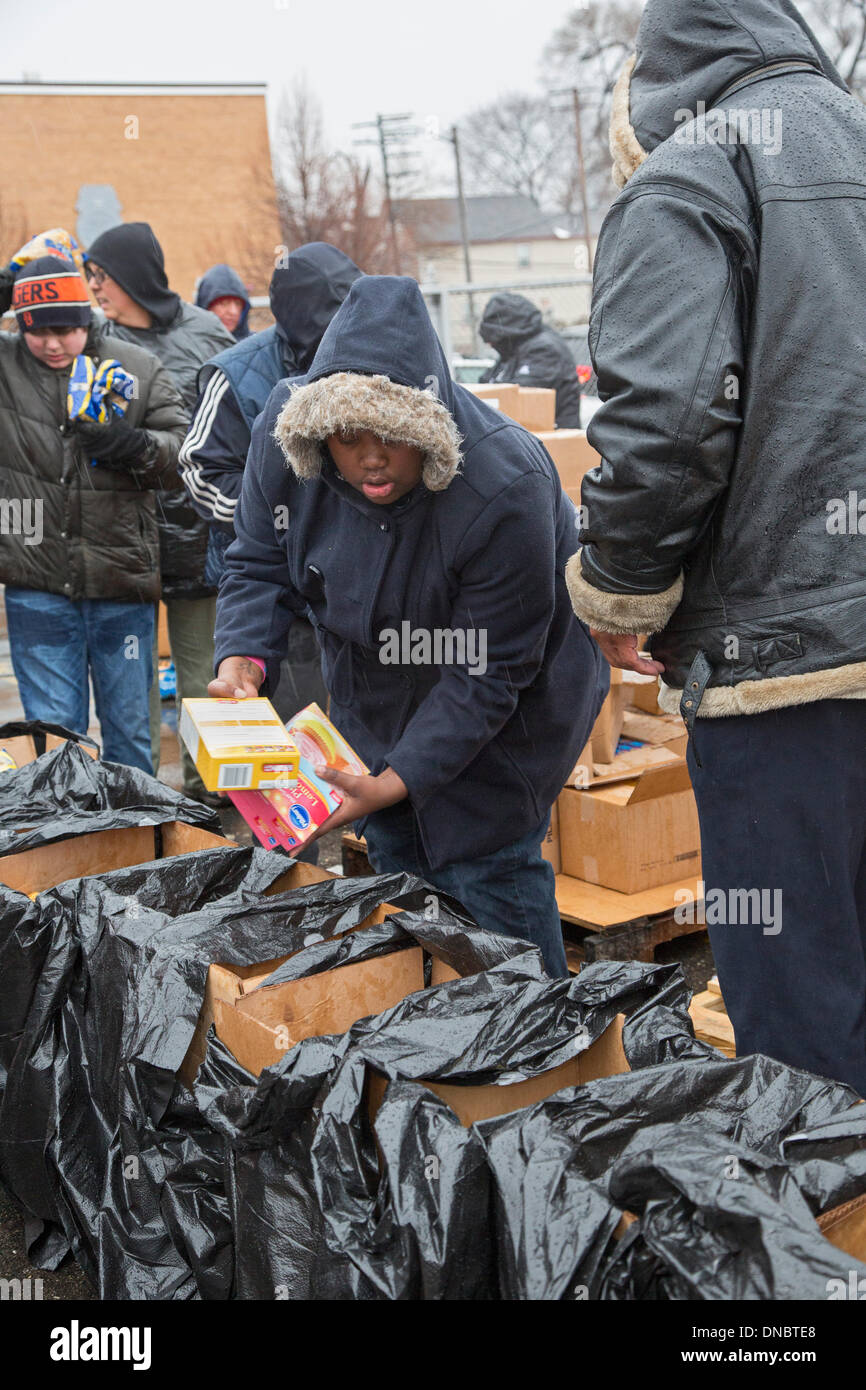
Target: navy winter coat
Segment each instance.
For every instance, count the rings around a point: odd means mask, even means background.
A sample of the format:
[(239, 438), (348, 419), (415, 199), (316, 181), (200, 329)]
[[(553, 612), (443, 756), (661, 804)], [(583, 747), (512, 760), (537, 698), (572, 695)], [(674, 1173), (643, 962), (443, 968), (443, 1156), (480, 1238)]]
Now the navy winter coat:
[[(406, 389), (417, 443), (419, 421), (449, 411), (462, 437), (460, 469), (441, 490), (430, 491), (423, 481), (397, 503), (379, 507), (340, 479), (324, 443), (313, 450), (318, 475), (301, 482), (274, 435), (291, 390), (286, 382), (277, 385), (255, 427), (218, 602), (216, 664), (232, 654), (263, 658), (274, 685), (293, 614), (307, 614), (318, 634), (333, 720), (375, 773), (390, 765), (406, 783), (431, 867), (491, 853), (528, 833), (549, 810), (586, 741), (607, 685), (607, 666), (569, 604), (564, 566), (574, 546), (575, 510), (563, 494), (551, 460), (538, 440), (453, 382), (416, 282), (398, 277), (361, 277), (332, 321), (308, 371), (292, 388), (316, 383), (323, 400), (340, 379), (361, 395), (373, 375), (380, 399), (393, 382)], [(387, 664), (382, 659), (386, 632), (406, 622), (413, 633), (472, 630), (486, 639), (486, 671), (474, 674), (468, 664)], [(346, 411), (337, 426), (359, 425)]]

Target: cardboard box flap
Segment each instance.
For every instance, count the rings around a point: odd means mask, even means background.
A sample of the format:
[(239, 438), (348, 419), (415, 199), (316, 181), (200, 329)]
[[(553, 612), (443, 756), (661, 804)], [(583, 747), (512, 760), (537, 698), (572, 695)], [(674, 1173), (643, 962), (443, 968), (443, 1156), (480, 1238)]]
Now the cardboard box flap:
[(646, 771), (638, 780), (629, 798), (629, 804), (634, 805), (663, 796), (691, 790), (691, 783), (687, 765), (683, 760), (667, 767), (659, 767)]
[(214, 1000), (213, 1017), (216, 1034), (228, 1048), (238, 1062), (254, 1075), (258, 1075), (267, 1067), (275, 1065), (288, 1049), (283, 1033), (269, 1027), (254, 1017), (244, 1014), (229, 1002), (218, 998)]
[(285, 984), (256, 989), (238, 998), (235, 1008), (273, 1028), (285, 1024), (295, 1042), (308, 1037), (345, 1033), (359, 1019), (380, 1013), (394, 1006), (409, 994), (424, 988), (423, 952), (420, 947), (411, 947), (393, 953), (298, 979)]
[(836, 1247), (861, 1261), (866, 1261), (866, 1193), (861, 1195), (837, 1207), (822, 1213), (817, 1219), (817, 1223), (825, 1238)]
[(37, 758), (34, 741), (31, 734), (26, 735), (19, 735), (4, 739), (0, 744), (0, 748), (9, 754), (19, 769)]
[[(563, 1090), (630, 1070), (622, 1045), (622, 1032), (625, 1016), (619, 1013), (600, 1037), (583, 1052), (571, 1059), (537, 1075), (501, 1084), (480, 1084), (446, 1082), (424, 1078), (417, 1081), (446, 1103), (464, 1127), (495, 1117), (513, 1113), (536, 1104)], [(368, 1108), (372, 1120), (382, 1103), (388, 1083), (387, 1078), (368, 1068)]]
[(162, 849), (162, 857), (170, 857), (200, 850), (218, 847), (235, 848), (234, 842), (221, 835), (198, 826), (191, 825), (178, 821), (164, 823), (161, 827)]
[[(62, 737), (47, 731), (45, 738), (45, 752), (49, 752), (62, 745), (68, 741)], [(77, 745), (82, 751), (93, 759), (98, 761), (98, 753), (97, 749), (88, 744), (80, 741)]]

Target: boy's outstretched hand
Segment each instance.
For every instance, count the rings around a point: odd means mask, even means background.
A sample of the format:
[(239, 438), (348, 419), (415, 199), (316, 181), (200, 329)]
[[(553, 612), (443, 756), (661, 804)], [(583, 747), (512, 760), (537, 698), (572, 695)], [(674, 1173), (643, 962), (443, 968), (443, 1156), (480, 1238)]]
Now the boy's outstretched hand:
[(317, 775), (343, 793), (343, 802), (322, 824), (308, 843), (335, 829), (358, 820), (403, 800), (408, 794), (408, 789), (400, 777), (390, 768), (375, 776), (367, 774), (361, 775), (348, 774), (323, 765), (317, 765), (314, 769)]
[(214, 698), (244, 699), (256, 697), (264, 680), (264, 674), (259, 666), (243, 657), (229, 657), (220, 662), (217, 677), (208, 684), (208, 695)]

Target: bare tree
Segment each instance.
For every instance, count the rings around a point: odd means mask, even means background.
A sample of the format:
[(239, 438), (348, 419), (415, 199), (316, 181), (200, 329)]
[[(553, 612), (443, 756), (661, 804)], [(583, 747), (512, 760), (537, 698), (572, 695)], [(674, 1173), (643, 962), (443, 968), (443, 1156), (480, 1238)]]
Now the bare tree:
[(608, 129), (613, 89), (624, 62), (634, 50), (637, 31), (643, 8), (642, 0), (592, 0), (577, 6), (554, 34), (544, 50), (542, 79), (546, 88), (576, 87), (580, 93), (587, 178), (592, 202), (607, 203), (613, 190), (610, 178), (610, 158), (608, 146)]
[[(279, 110), (274, 142), (274, 169), (282, 234), (289, 249), (310, 241), (326, 241), (340, 248), (368, 273), (387, 273), (393, 270), (387, 213), (378, 180), (356, 156), (329, 148), (325, 136), (320, 106), (305, 82), (300, 81), (284, 97)], [(406, 261), (410, 259), (412, 249), (406, 245)], [(408, 241), (408, 232), (401, 234)]]
[(799, 8), (854, 94), (862, 100), (866, 98), (866, 0), (814, 0), (801, 0)]
[(548, 100), (519, 92), (512, 92), (471, 113), (461, 121), (462, 143), (467, 182), (472, 193), (513, 193), (528, 196), (541, 206), (554, 210), (570, 211), (573, 194), (574, 141), (570, 138), (567, 114), (553, 107)]

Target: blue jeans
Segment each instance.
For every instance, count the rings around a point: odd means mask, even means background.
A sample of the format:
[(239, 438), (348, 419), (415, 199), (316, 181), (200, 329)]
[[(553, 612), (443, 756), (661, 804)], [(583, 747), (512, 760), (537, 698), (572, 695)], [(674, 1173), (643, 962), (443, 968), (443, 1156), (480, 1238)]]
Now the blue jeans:
[(560, 918), (555, 897), (555, 877), (552, 865), (541, 856), (541, 843), (549, 825), (549, 813), (531, 833), (486, 856), (451, 863), (435, 870), (430, 870), (411, 803), (404, 801), (368, 817), (364, 829), (370, 862), (378, 873), (409, 872), (456, 898), (483, 929), (524, 940), (536, 945), (542, 952), (548, 975), (561, 978), (568, 975)]
[(108, 600), (71, 600), (57, 594), (6, 587), (5, 602), (12, 663), (26, 719), (60, 723), (77, 733), (86, 733), (89, 720), (88, 670), (92, 679), (96, 711), (100, 722), (104, 760), (129, 765), (153, 774), (149, 724), (149, 691), (151, 682), (154, 609), (152, 602), (128, 602)]

